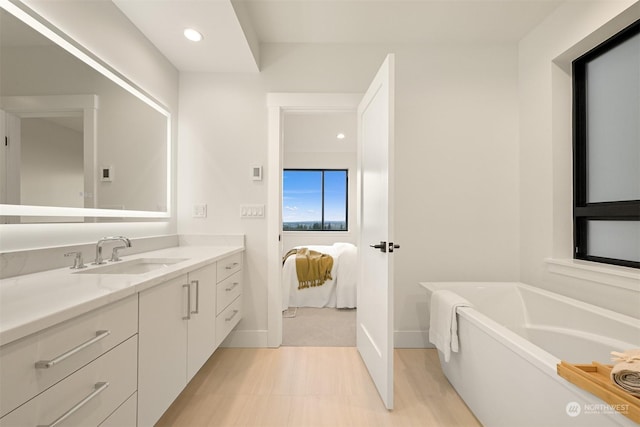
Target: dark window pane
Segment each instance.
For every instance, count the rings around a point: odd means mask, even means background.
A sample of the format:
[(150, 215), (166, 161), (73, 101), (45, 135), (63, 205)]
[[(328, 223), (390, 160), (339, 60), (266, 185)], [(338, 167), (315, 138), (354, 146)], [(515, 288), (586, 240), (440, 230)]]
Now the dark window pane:
[(591, 203), (640, 199), (640, 120), (640, 33), (630, 39), (594, 59), (586, 64), (587, 90), (586, 108), (587, 124), (587, 150), (588, 192), (587, 201)]
[(640, 268), (640, 120), (640, 35), (640, 20), (574, 61), (573, 66), (574, 92), (574, 257), (583, 260)]

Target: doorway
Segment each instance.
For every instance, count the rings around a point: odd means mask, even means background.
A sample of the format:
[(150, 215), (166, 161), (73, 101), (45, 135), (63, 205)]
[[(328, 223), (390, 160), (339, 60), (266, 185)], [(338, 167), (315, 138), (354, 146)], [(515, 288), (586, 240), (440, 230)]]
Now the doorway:
[[(283, 194), (281, 169), (283, 162), (283, 113), (295, 111), (325, 111), (330, 110), (357, 111), (358, 156), (357, 177), (357, 240), (361, 251), (357, 256), (357, 304), (356, 333), (357, 349), (371, 376), (387, 409), (393, 409), (393, 256), (394, 249), (400, 247), (393, 242), (393, 199), (391, 191), (393, 187), (393, 159), (395, 92), (395, 55), (388, 54), (362, 98), (351, 94), (268, 94), (268, 178), (267, 192), (268, 200), (278, 201), (267, 206), (267, 257), (268, 311), (267, 346), (278, 347), (282, 344), (282, 267), (280, 255), (283, 251), (282, 232), (282, 209), (280, 203)], [(384, 256), (370, 256), (378, 249)], [(372, 276), (368, 270), (375, 270), (381, 273)], [(311, 279), (310, 283), (316, 283), (316, 279)]]
[(319, 286), (301, 287), (297, 276), (292, 274), (294, 259), (288, 260), (283, 269), (283, 346), (317, 346), (356, 347), (356, 246), (357, 241), (356, 222), (357, 118), (355, 111), (327, 111), (285, 111), (282, 115), (283, 180), (282, 211), (282, 257), (294, 248), (307, 248), (321, 254), (326, 258), (331, 257), (331, 277)]
[[(268, 200), (281, 201), (283, 196), (282, 191), (282, 173), (285, 155), (284, 148), (284, 130), (286, 115), (299, 114), (355, 113), (362, 96), (358, 94), (338, 94), (270, 93), (267, 98), (269, 111), (269, 155), (267, 171), (268, 187)], [(282, 274), (282, 255), (285, 249), (282, 228), (282, 211), (280, 203), (270, 203), (267, 207), (267, 214), (268, 278), (269, 286), (267, 343), (269, 347), (279, 347), (282, 343), (283, 319), (282, 315), (283, 307)], [(352, 238), (357, 242), (357, 224), (354, 225)]]

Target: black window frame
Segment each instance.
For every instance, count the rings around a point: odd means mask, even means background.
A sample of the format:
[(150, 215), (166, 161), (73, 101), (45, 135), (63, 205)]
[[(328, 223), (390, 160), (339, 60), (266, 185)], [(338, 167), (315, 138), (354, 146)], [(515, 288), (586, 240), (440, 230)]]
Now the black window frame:
[(640, 221), (640, 200), (587, 203), (588, 189), (588, 157), (587, 112), (587, 64), (594, 59), (618, 46), (636, 35), (640, 34), (640, 19), (575, 60), (572, 65), (573, 71), (573, 182), (574, 196), (573, 217), (574, 239), (574, 259), (583, 260), (634, 268), (640, 268), (640, 262), (594, 256), (588, 254), (588, 222), (601, 220), (614, 221)]
[[(321, 193), (321, 214), (320, 229), (308, 229), (300, 230), (292, 229), (285, 229), (283, 220), (282, 225), (282, 232), (349, 232), (349, 169), (343, 168), (284, 168), (282, 173), (289, 172), (321, 172), (322, 176)], [(325, 172), (345, 172), (345, 230), (339, 230), (325, 229)]]

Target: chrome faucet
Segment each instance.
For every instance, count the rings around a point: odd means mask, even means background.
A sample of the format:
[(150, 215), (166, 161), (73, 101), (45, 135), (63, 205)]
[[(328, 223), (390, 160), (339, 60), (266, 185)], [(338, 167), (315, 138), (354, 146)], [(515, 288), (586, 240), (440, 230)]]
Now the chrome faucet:
[(64, 256), (67, 257), (74, 256), (74, 262), (73, 266), (69, 267), (72, 269), (81, 269), (86, 268), (86, 265), (84, 264), (82, 251), (77, 251), (73, 252), (65, 253)]
[(118, 261), (119, 259), (117, 251), (119, 249), (131, 247), (131, 241), (127, 237), (121, 236), (114, 236), (110, 237), (104, 237), (98, 240), (96, 247), (96, 256), (95, 260), (93, 264), (96, 265), (104, 264), (107, 262), (103, 260), (102, 253), (102, 246), (104, 242), (111, 241), (120, 241), (124, 243), (124, 246), (119, 246), (114, 249), (111, 259), (113, 261)]

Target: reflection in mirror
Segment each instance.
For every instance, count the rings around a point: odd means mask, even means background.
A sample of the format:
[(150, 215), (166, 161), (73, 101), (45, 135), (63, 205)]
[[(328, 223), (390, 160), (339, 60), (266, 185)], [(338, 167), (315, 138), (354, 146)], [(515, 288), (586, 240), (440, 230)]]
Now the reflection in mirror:
[[(86, 221), (90, 217), (168, 217), (169, 194), (170, 128), (168, 112), (121, 77), (74, 45), (69, 44), (49, 27), (36, 21), (30, 22), (38, 31), (22, 21), (33, 19), (11, 5), (11, 13), (0, 8), (0, 130), (7, 139), (0, 160), (0, 212), (5, 222)], [(109, 177), (103, 176), (103, 170), (110, 170)]]
[(84, 184), (82, 122), (82, 117), (34, 117), (32, 118), (22, 118), (20, 122), (21, 145), (20, 170), (20, 202), (27, 205), (84, 207)]

